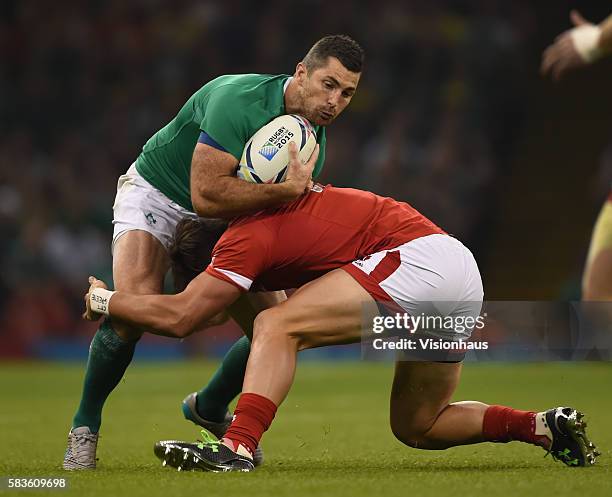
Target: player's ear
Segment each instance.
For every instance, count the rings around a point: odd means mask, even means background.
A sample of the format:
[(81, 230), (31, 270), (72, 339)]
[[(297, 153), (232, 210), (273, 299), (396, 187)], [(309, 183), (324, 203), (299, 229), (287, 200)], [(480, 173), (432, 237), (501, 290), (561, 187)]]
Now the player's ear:
[(303, 62), (299, 62), (296, 66), (294, 77), (301, 85), (307, 77), (308, 75), (308, 71), (305, 64)]

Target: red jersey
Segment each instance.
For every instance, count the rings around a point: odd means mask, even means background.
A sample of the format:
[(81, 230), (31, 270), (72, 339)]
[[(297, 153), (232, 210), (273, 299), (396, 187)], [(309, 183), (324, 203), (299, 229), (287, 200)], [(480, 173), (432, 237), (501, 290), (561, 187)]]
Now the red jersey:
[(213, 249), (211, 263), (206, 270), (209, 274), (229, 282), (244, 290), (279, 290), (298, 287), (332, 270), (379, 251), (394, 248), (417, 238), (433, 234), (445, 234), (442, 230), (408, 204), (361, 190), (315, 185), (311, 191), (297, 200), (280, 208), (264, 210), (250, 216), (241, 217), (232, 222)]

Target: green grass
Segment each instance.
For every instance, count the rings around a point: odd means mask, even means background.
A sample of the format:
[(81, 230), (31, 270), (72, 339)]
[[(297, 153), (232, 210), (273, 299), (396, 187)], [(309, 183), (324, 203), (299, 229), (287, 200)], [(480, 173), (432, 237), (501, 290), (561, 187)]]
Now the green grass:
[[(98, 454), (98, 469), (93, 472), (68, 473), (60, 470), (68, 427), (80, 393), (83, 365), (34, 363), (0, 364), (0, 476), (60, 476), (68, 478), (70, 489), (57, 495), (97, 495), (170, 496), (183, 494), (207, 496), (300, 496), (304, 495), (401, 496), (483, 495), (588, 496), (610, 495), (612, 484), (612, 419), (612, 364), (467, 364), (455, 400), (470, 399), (536, 410), (563, 404), (575, 405), (586, 412), (591, 436), (603, 453), (596, 467), (572, 469), (545, 457), (543, 450), (520, 443), (472, 445), (437, 452), (413, 450), (395, 441), (388, 427), (388, 398), (392, 374), (391, 364), (355, 363), (300, 364), (295, 386), (263, 441), (267, 459), (265, 465), (251, 474), (180, 473), (161, 466), (151, 451), (155, 440), (168, 438), (194, 439), (198, 434), (193, 425), (181, 419), (180, 402), (186, 393), (197, 389), (212, 373), (213, 364), (187, 363), (134, 364), (106, 405)], [(27, 491), (28, 495), (46, 494), (50, 491)], [(13, 490), (0, 493), (18, 494)]]

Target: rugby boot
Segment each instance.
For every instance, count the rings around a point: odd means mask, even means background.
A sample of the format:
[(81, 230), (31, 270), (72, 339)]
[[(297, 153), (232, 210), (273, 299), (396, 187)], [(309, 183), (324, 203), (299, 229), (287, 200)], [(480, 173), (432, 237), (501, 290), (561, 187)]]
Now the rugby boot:
[(538, 423), (543, 423), (544, 427), (549, 429), (552, 435), (552, 441), (549, 451), (553, 458), (571, 467), (593, 466), (600, 453), (589, 439), (586, 433), (586, 424), (583, 413), (569, 407), (558, 407), (537, 414)]
[[(182, 411), (185, 418), (186, 419), (203, 428), (210, 432), (218, 438), (216, 439), (221, 439), (225, 434), (232, 420), (232, 414), (228, 411), (223, 422), (212, 422), (205, 419), (200, 416), (197, 410), (197, 392), (192, 392), (182, 402)], [(253, 456), (253, 462), (255, 466), (259, 466), (263, 464), (264, 456), (262, 446), (258, 446)]]
[(96, 468), (96, 453), (98, 438), (98, 433), (92, 433), (88, 427), (83, 426), (71, 429), (68, 435), (68, 443), (63, 462), (63, 469), (68, 470), (83, 470)]
[(202, 434), (205, 441), (192, 443), (176, 441), (158, 441), (154, 447), (154, 453), (162, 461), (162, 465), (175, 468), (180, 471), (232, 472), (230, 471), (245, 472), (251, 472), (255, 467), (251, 459), (235, 452), (220, 442), (207, 438), (207, 434), (203, 430)]

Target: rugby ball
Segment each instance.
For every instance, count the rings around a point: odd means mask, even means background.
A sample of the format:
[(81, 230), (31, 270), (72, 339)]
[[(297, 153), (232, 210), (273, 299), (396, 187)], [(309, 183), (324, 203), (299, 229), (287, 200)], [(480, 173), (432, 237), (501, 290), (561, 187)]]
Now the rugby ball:
[(246, 143), (237, 171), (237, 177), (253, 183), (279, 183), (285, 180), (289, 161), (289, 142), (294, 141), (298, 148), (298, 155), (302, 163), (306, 163), (314, 150), (316, 145), (316, 132), (308, 120), (298, 115), (283, 115), (276, 118), (258, 130)]

